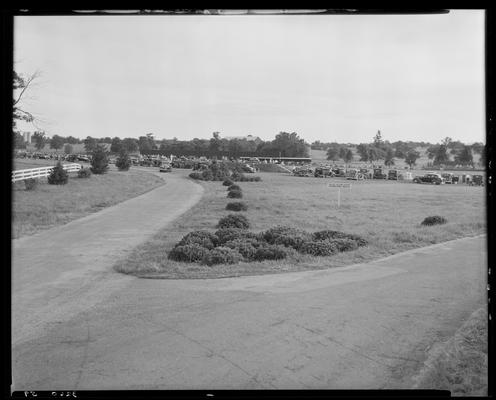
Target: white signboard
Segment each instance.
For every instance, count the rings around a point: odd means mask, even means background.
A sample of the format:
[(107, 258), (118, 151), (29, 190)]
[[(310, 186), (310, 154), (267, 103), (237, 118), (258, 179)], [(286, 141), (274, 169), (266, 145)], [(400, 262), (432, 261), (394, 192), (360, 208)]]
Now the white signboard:
[(329, 183), (328, 186), (331, 187), (342, 187), (349, 188), (351, 187), (351, 183)]

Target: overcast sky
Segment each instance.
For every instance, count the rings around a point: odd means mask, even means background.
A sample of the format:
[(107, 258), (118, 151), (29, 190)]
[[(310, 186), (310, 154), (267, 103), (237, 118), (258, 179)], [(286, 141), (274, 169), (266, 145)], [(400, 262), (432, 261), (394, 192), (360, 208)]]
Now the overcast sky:
[(15, 17), (15, 71), (26, 74), (40, 69), (42, 76), (22, 106), (41, 117), (40, 125), (49, 136), (137, 137), (152, 132), (159, 138), (209, 138), (218, 130), (222, 137), (252, 134), (269, 141), (280, 131), (296, 132), (307, 141), (368, 142), (379, 129), (386, 140), (412, 140), (438, 142), (446, 136), (466, 142), (485, 141), (484, 58), (484, 13), (480, 11), (453, 11), (449, 14), (400, 16), (125, 16), (31, 16)]

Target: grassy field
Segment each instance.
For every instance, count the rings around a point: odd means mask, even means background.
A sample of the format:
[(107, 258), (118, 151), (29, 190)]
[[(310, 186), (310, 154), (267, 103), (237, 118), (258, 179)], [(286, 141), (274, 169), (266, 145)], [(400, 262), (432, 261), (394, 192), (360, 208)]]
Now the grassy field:
[[(341, 208), (337, 208), (337, 188), (328, 187), (327, 183), (342, 181), (337, 178), (327, 179), (295, 177), (276, 173), (260, 173), (263, 182), (242, 182), (243, 198), (250, 208), (245, 213), (256, 233), (276, 225), (288, 225), (311, 231), (329, 229), (359, 234), (369, 241), (369, 245), (350, 252), (345, 252), (329, 257), (314, 257), (299, 255), (295, 258), (282, 261), (269, 261), (210, 266), (167, 261), (167, 253), (182, 236), (193, 230), (204, 229), (214, 231), (218, 220), (229, 213), (225, 208), (228, 201), (226, 197), (226, 187), (219, 182), (201, 182), (205, 189), (204, 197), (200, 202), (175, 222), (171, 228), (164, 229), (146, 243), (136, 248), (129, 258), (117, 261), (115, 268), (121, 272), (150, 277), (175, 278), (196, 278), (252, 275), (337, 267), (368, 261), (406, 250), (485, 232), (485, 188), (460, 185), (422, 185), (389, 181), (365, 181), (353, 182), (351, 189), (341, 189)], [(424, 218), (433, 215), (443, 215), (449, 222), (443, 226), (424, 227), (419, 224)]]
[(488, 353), (487, 342), (488, 335), (487, 312), (486, 308), (475, 311), (453, 337), (433, 350), (427, 359), (425, 367), (417, 378), (416, 388), (423, 389), (450, 390), (452, 396), (487, 396), (487, 384)]
[[(38, 187), (33, 191), (27, 191), (23, 182), (17, 182), (12, 185), (13, 194), (12, 213), (12, 238), (17, 238), (35, 233), (41, 230), (64, 224), (71, 221), (146, 192), (162, 184), (163, 180), (156, 176), (145, 172), (132, 170), (125, 172), (119, 172), (114, 169), (103, 175), (93, 175), (88, 179), (80, 179), (72, 172), (68, 184), (64, 185), (48, 185), (46, 178), (39, 179)], [(28, 168), (55, 164), (50, 160), (16, 160), (15, 164), (17, 169)]]

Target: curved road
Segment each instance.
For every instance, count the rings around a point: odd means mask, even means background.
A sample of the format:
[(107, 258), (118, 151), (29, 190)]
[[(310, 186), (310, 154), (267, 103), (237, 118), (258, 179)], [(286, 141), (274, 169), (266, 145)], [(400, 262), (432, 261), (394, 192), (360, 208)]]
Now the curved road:
[[(27, 267), (21, 250), (16, 251), (17, 284), (14, 288), (14, 331), (13, 366), (14, 390), (183, 389), (336, 389), (412, 388), (432, 345), (448, 340), (474, 310), (486, 304), (486, 236), (467, 238), (410, 251), (370, 263), (334, 269), (249, 277), (202, 280), (179, 280), (141, 279), (120, 275), (110, 270), (112, 254), (99, 249), (97, 243), (114, 246), (118, 255), (136, 232), (108, 230), (92, 243), (93, 235), (78, 237), (69, 225), (56, 230), (51, 246), (74, 235), (79, 250), (70, 249), (57, 260), (48, 249), (45, 256), (53, 265), (38, 264)], [(172, 177), (166, 186), (155, 190), (165, 196), (173, 185), (190, 191), (189, 203), (201, 194), (199, 188)], [(143, 228), (148, 235), (173, 218), (158, 207), (155, 224)], [(148, 207), (142, 207), (146, 195), (115, 207), (127, 207), (131, 218), (135, 208), (146, 214)], [(100, 226), (95, 216), (72, 223), (78, 227)], [(98, 216), (115, 222), (122, 219), (110, 209)], [(177, 207), (189, 206), (178, 200)], [(32, 237), (27, 244), (41, 240)], [(38, 246), (47, 246), (46, 238)], [(158, 203), (161, 196), (153, 196)]]

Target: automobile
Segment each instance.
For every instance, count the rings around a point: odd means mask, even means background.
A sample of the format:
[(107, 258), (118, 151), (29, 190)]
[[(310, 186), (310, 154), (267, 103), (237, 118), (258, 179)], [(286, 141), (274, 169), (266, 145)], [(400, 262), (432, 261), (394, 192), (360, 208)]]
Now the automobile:
[(316, 177), (320, 177), (325, 178), (334, 176), (334, 174), (331, 168), (330, 167), (320, 166), (315, 169), (314, 176)]
[(346, 173), (344, 168), (340, 167), (336, 167), (332, 169), (333, 174), (335, 174), (332, 176), (341, 177), (345, 177), (345, 175)]
[(471, 180), (470, 185), (474, 186), (484, 186), (484, 182), (483, 177), (482, 175), (473, 175)]
[(311, 168), (305, 167), (296, 167), (295, 169), (294, 167), (293, 174), (295, 176), (302, 176), (307, 177), (314, 176), (314, 172)]
[(387, 179), (390, 180), (398, 180), (399, 178), (399, 171), (395, 169), (393, 169), (388, 171), (388, 175)]
[(371, 179), (372, 175), (372, 173), (366, 168), (360, 168), (359, 171), (363, 176), (364, 179)]
[(74, 154), (70, 154), (65, 157), (66, 162), (67, 161), (70, 162), (74, 162), (78, 160), (78, 156)]
[(88, 157), (84, 155), (78, 155), (77, 158), (78, 161), (88, 162), (90, 161), (89, 157)]
[(363, 174), (358, 171), (360, 170), (356, 169), (348, 169), (346, 172), (345, 176), (347, 180), (363, 180), (364, 178)]
[(159, 168), (159, 172), (170, 172), (172, 171), (172, 167), (170, 163), (168, 163), (162, 162)]
[(253, 167), (247, 164), (246, 164), (242, 166), (243, 170), (243, 172), (254, 173), (256, 172), (256, 169)]
[(443, 179), (444, 179), (446, 184), (453, 184), (454, 182), (453, 183), (454, 174), (450, 173), (445, 173), (441, 174), (441, 175)]
[(414, 183), (426, 183), (440, 185), (440, 184), (444, 184), (444, 180), (442, 176), (440, 174), (434, 173), (428, 173), (422, 176), (416, 176), (413, 180)]
[(383, 172), (382, 168), (374, 168), (373, 170), (373, 174), (372, 179), (387, 179), (387, 175), (384, 173)]

